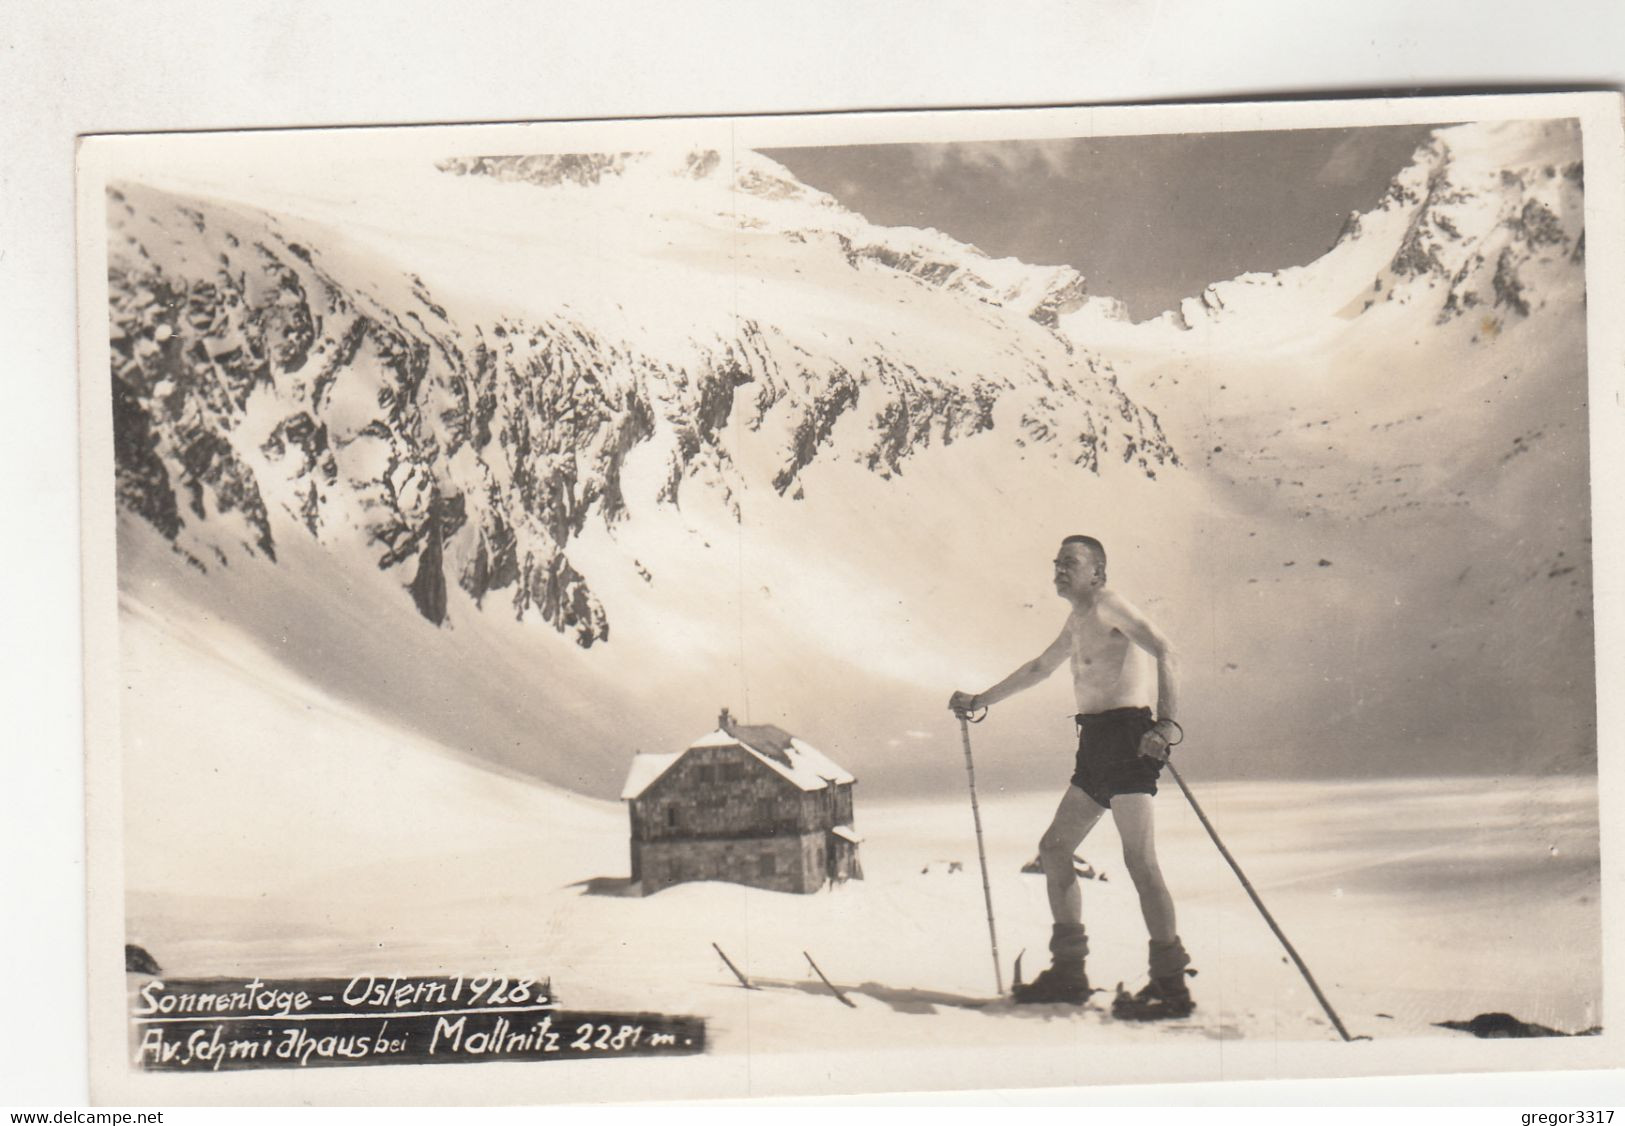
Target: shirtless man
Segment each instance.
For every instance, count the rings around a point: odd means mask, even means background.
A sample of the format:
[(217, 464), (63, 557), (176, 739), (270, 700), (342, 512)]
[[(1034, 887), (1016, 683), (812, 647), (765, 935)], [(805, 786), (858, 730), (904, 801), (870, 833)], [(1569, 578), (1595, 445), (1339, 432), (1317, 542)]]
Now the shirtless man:
[[(982, 693), (954, 692), (948, 706), (960, 716), (991, 706), (1044, 680), (1069, 659), (1078, 713), (1079, 744), (1072, 781), (1039, 845), (1054, 924), (1051, 941), (1052, 965), (1014, 995), (1017, 1002), (1084, 1004), (1091, 992), (1083, 965), (1088, 949), (1073, 853), (1109, 808), (1114, 815), (1150, 938), (1150, 983), (1136, 997), (1120, 999), (1113, 1012), (1122, 1018), (1157, 1019), (1187, 1015), (1194, 1006), (1184, 979), (1190, 961), (1177, 934), (1173, 904), (1159, 867), (1155, 851), (1152, 796), (1170, 747), (1183, 739), (1176, 715), (1175, 656), (1168, 641), (1139, 611), (1106, 586), (1106, 554), (1101, 544), (1089, 536), (1067, 536), (1054, 562), (1054, 587), (1073, 607), (1058, 637), (1037, 657)], [(1150, 686), (1136, 646), (1156, 659), (1156, 720), (1149, 708)]]

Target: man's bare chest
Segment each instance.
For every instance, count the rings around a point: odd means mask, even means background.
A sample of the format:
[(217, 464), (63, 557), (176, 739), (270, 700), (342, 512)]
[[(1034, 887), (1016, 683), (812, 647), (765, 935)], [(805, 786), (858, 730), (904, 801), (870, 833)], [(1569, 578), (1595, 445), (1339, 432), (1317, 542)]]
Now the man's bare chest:
[(1072, 646), (1072, 662), (1075, 668), (1087, 669), (1094, 666), (1120, 667), (1129, 642), (1123, 633), (1092, 615), (1075, 615), (1069, 624)]

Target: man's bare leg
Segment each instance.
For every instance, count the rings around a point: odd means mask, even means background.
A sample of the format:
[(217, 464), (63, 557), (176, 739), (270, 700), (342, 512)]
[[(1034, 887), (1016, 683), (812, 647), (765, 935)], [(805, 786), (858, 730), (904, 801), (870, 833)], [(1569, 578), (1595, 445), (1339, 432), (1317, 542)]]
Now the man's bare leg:
[(1194, 1007), (1184, 976), (1191, 960), (1177, 934), (1174, 908), (1156, 857), (1152, 797), (1146, 794), (1126, 794), (1113, 798), (1112, 808), (1124, 849), (1124, 857), (1139, 896), (1143, 915), (1150, 935), (1148, 985), (1132, 998), (1123, 995), (1113, 1007), (1114, 1017), (1149, 1020), (1187, 1016)]
[(1063, 796), (1050, 825), (1041, 839), (1039, 852), (1054, 923), (1081, 927), (1082, 917), (1081, 893), (1074, 865), (1075, 852), (1106, 811), (1075, 785), (1070, 785)]
[(1086, 1003), (1091, 992), (1084, 967), (1089, 945), (1082, 921), (1082, 904), (1073, 858), (1076, 849), (1106, 811), (1076, 786), (1070, 786), (1063, 796), (1052, 821), (1040, 841), (1040, 856), (1054, 923), (1049, 944), (1052, 965), (1031, 982), (1015, 988), (1012, 995), (1018, 1003), (1061, 1003), (1079, 1005)]
[(1155, 850), (1153, 800), (1150, 794), (1123, 794), (1112, 798), (1111, 808), (1123, 846), (1124, 860), (1139, 897), (1142, 912), (1151, 940), (1156, 943), (1171, 943), (1177, 938), (1175, 909), (1161, 872)]

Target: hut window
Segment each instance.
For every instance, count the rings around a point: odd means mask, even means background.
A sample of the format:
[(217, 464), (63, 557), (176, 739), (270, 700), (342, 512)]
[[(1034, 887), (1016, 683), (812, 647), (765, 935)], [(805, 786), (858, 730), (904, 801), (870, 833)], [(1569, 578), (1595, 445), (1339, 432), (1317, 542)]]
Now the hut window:
[(759, 858), (759, 876), (766, 877), (776, 875), (776, 858), (771, 855), (765, 855)]
[(716, 782), (716, 767), (708, 764), (698, 766), (698, 779), (701, 784), (710, 784)]
[(666, 822), (668, 827), (675, 827), (678, 822), (678, 808), (674, 805), (669, 805), (666, 810)]

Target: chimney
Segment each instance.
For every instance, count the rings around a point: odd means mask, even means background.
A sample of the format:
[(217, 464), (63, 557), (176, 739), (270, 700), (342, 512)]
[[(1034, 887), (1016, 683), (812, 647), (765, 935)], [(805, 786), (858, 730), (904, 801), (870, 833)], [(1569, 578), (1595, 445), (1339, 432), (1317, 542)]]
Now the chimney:
[(720, 712), (718, 720), (718, 725), (721, 730), (729, 734), (734, 734), (734, 721), (727, 707), (723, 707)]

